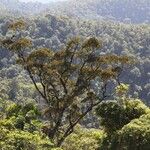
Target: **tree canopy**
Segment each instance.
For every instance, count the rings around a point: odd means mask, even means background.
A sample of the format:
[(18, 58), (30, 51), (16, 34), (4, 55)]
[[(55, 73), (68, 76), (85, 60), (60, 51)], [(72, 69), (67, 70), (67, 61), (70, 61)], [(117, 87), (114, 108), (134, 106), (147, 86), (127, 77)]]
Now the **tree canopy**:
[[(11, 37), (7, 38), (1, 42), (3, 46), (17, 54), (18, 58), (17, 62), (22, 65), (25, 70), (26, 70), (36, 89), (43, 99), (44, 109), (44, 114), (49, 121), (49, 125), (47, 135), (52, 139), (56, 140), (58, 146), (63, 142), (66, 137), (72, 133), (75, 126), (96, 106), (102, 101), (112, 97), (115, 91), (108, 91), (108, 87), (110, 86), (114, 87), (118, 84), (120, 84), (119, 77), (125, 65), (129, 64), (133, 61), (127, 56), (118, 56), (113, 54), (105, 55), (99, 55), (98, 50), (102, 47), (102, 43), (97, 39), (93, 37), (87, 39), (82, 42), (79, 38), (75, 38), (68, 42), (65, 47), (58, 51), (53, 51), (45, 48), (41, 48), (37, 50), (32, 51), (28, 53), (27, 51), (32, 45), (32, 41), (22, 36), (21, 32), (25, 27), (25, 23), (20, 20), (8, 26), (10, 30), (14, 31)], [(93, 82), (99, 82), (99, 87), (96, 93), (94, 90)]]

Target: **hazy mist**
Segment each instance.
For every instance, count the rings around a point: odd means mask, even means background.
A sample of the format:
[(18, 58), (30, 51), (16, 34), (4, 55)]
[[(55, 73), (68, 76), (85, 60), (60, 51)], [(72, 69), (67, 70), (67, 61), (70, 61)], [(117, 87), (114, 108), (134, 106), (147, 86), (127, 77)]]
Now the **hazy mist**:
[(59, 1), (65, 1), (63, 0), (19, 0), (22, 2), (37, 2), (46, 3)]

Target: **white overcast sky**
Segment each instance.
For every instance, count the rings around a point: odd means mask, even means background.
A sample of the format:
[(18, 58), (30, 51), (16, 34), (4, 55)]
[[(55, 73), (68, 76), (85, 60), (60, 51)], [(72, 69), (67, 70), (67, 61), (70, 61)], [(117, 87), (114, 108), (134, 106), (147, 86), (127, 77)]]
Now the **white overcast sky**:
[(63, 0), (21, 0), (19, 1), (26, 2), (40, 2), (45, 3), (58, 1), (65, 1)]

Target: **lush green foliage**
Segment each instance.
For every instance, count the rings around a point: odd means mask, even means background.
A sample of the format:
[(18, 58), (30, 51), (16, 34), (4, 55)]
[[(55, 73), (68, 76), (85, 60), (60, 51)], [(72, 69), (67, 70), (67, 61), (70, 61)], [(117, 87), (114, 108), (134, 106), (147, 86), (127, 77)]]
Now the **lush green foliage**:
[[(131, 149), (136, 150), (138, 149), (143, 150), (148, 150), (150, 145), (149, 146), (150, 140), (149, 128), (150, 118), (150, 109), (143, 104), (140, 100), (126, 100), (123, 106), (119, 106), (116, 101), (104, 102), (100, 105), (97, 111), (103, 118), (101, 121), (102, 125), (106, 130), (89, 129), (85, 129), (81, 126), (77, 126), (72, 134), (67, 137), (62, 146), (63, 150), (96, 150), (97, 148), (101, 150), (127, 150)], [(60, 150), (57, 148), (53, 148), (54, 145), (49, 140), (45, 135), (41, 133), (40, 128), (43, 124), (34, 117), (39, 115), (35, 106), (32, 105), (32, 103), (28, 103), (23, 106), (12, 103), (7, 103), (1, 100), (1, 108), (0, 106), (1, 111), (0, 130), (0, 148), (6, 150), (31, 150), (29, 149), (38, 150)], [(118, 126), (118, 121), (120, 121), (123, 123)], [(100, 107), (103, 107), (103, 112), (100, 113), (101, 110)], [(29, 115), (31, 111), (33, 111), (32, 115)], [(113, 127), (113, 132), (109, 129)], [(121, 116), (122, 112), (124, 116)]]
[(99, 149), (102, 150), (106, 149), (107, 150), (117, 150), (121, 149), (126, 150), (132, 149), (136, 150), (138, 148), (141, 150), (148, 150), (149, 142), (149, 131), (148, 124), (150, 120), (149, 116), (150, 114), (150, 109), (143, 104), (140, 100), (126, 100), (123, 105), (120, 106), (117, 101), (103, 102), (97, 109), (97, 114), (101, 116), (101, 124), (104, 128), (108, 136), (104, 137), (103, 141), (100, 145)]
[(117, 144), (116, 149), (129, 150), (129, 149), (136, 150), (138, 149), (143, 150), (148, 150), (150, 147), (150, 126), (149, 128), (150, 120), (150, 114), (149, 114), (141, 116), (139, 119), (136, 119), (132, 121), (128, 124), (124, 126), (118, 134), (117, 140)]
[(129, 149), (138, 150), (136, 149), (143, 150), (149, 150), (150, 144), (150, 131), (149, 127), (150, 119), (150, 113), (148, 114), (142, 115), (140, 118), (132, 120), (129, 124), (125, 125), (124, 127), (114, 134), (110, 135), (105, 138), (104, 139), (103, 143), (101, 143), (99, 149), (102, 150), (121, 150), (119, 149), (126, 150), (131, 150)]
[(132, 120), (136, 118), (138, 118), (142, 115), (148, 112), (149, 112), (149, 108), (148, 108), (139, 100), (126, 100), (123, 105), (121, 105), (116, 101), (114, 101), (102, 102), (98, 108), (97, 109), (97, 114), (102, 118), (101, 121), (101, 125), (105, 127), (106, 131), (109, 132), (115, 131), (120, 129), (125, 125), (127, 124)]
[[(37, 150), (42, 150), (40, 149), (47, 150), (52, 150), (53, 145), (48, 138), (45, 138), (41, 136), (38, 132), (33, 134), (26, 131), (23, 131), (15, 129), (7, 129), (6, 125), (0, 125), (0, 133), (1, 131), (0, 140), (0, 149), (7, 150), (32, 150), (30, 149)], [(3, 120), (6, 122), (4, 123), (9, 123), (5, 121), (7, 120)]]
[(0, 125), (0, 149), (7, 150), (31, 150), (31, 149), (35, 150), (39, 150), (43, 149), (44, 150), (50, 150), (54, 147), (53, 143), (49, 140), (49, 138), (44, 135), (40, 130), (41, 126), (42, 126), (42, 122), (38, 120), (39, 113), (36, 107), (33, 103), (29, 102), (22, 106), (11, 102), (9, 101), (2, 101), (2, 99), (0, 103), (1, 105), (1, 109), (0, 107), (1, 112)]
[(103, 139), (105, 135), (103, 131), (102, 130), (92, 129), (86, 129), (80, 126), (77, 126), (74, 131), (71, 135), (67, 137), (62, 146), (63, 149), (66, 150), (96, 150), (99, 146), (99, 142)]

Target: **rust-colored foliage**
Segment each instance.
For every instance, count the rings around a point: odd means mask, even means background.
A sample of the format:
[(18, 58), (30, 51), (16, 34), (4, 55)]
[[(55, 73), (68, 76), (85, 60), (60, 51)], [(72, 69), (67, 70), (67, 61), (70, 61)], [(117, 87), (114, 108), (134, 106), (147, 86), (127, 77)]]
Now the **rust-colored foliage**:
[(21, 38), (11, 44), (10, 45), (10, 49), (14, 51), (19, 51), (32, 46), (32, 43), (29, 39), (25, 38)]
[(14, 22), (13, 22), (7, 27), (11, 30), (15, 30), (13, 31), (25, 29), (26, 28), (26, 24), (23, 20), (19, 20)]

